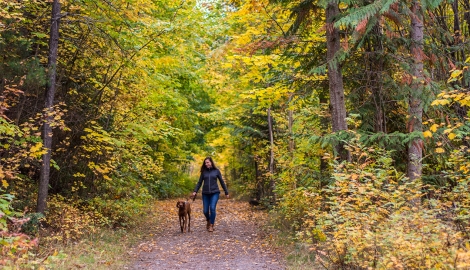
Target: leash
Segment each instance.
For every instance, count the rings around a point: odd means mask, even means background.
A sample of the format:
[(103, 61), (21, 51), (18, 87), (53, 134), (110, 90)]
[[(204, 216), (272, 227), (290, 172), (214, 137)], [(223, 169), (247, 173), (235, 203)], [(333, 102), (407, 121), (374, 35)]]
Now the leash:
[(194, 195), (190, 195), (189, 198), (190, 200), (191, 198), (193, 202), (194, 202), (197, 196), (197, 193), (196, 195), (192, 196)]

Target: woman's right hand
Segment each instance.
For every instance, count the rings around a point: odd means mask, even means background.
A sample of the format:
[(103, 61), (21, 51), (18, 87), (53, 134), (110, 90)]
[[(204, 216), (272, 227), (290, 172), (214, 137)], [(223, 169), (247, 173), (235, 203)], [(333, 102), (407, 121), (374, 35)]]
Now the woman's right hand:
[(192, 196), (195, 196), (196, 194), (196, 192), (194, 192), (193, 191)]

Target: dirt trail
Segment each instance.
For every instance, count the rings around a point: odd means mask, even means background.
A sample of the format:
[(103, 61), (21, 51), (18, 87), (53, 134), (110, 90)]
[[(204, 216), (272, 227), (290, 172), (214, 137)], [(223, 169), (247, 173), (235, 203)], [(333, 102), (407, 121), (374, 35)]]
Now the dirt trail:
[(221, 195), (217, 208), (217, 215), (214, 233), (207, 232), (205, 219), (202, 213), (202, 201), (197, 199), (192, 205), (191, 233), (181, 233), (177, 217), (176, 200), (159, 202), (156, 207), (160, 213), (162, 224), (156, 224), (154, 237), (150, 240), (141, 244), (130, 252), (135, 259), (126, 269), (226, 269), (236, 270), (267, 269), (273, 270), (285, 269), (284, 254), (269, 245), (267, 241), (272, 235), (268, 232), (261, 229), (266, 219), (266, 214), (261, 211), (252, 210), (247, 202), (241, 202), (230, 199), (224, 199)]

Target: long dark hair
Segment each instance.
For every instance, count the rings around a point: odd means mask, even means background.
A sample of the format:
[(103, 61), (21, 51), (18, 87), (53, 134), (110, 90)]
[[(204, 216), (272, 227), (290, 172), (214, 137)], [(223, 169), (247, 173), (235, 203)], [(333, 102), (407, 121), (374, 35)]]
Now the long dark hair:
[(212, 158), (210, 157), (206, 157), (203, 162), (201, 168), (200, 172), (202, 173), (203, 172), (209, 169), (205, 166), (205, 161), (208, 160), (211, 162), (213, 170), (214, 169), (218, 169), (215, 164)]

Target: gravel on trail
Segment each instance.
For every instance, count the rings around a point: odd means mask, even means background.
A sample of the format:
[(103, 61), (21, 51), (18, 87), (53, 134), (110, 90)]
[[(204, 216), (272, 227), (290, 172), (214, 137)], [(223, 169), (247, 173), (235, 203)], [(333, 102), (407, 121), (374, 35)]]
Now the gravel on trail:
[(191, 233), (181, 233), (177, 214), (176, 199), (158, 202), (155, 209), (159, 214), (161, 223), (155, 225), (153, 238), (138, 245), (129, 252), (135, 261), (130, 262), (126, 269), (189, 269), (208, 270), (217, 269), (236, 270), (267, 269), (271, 270), (286, 269), (283, 251), (270, 246), (269, 240), (274, 232), (270, 231), (264, 226), (267, 218), (265, 212), (251, 208), (248, 203), (231, 199), (226, 199), (221, 196), (217, 208), (217, 214), (214, 232), (207, 232), (206, 227), (206, 222), (202, 212), (202, 201), (198, 199), (191, 203), (192, 212), (191, 219)]

